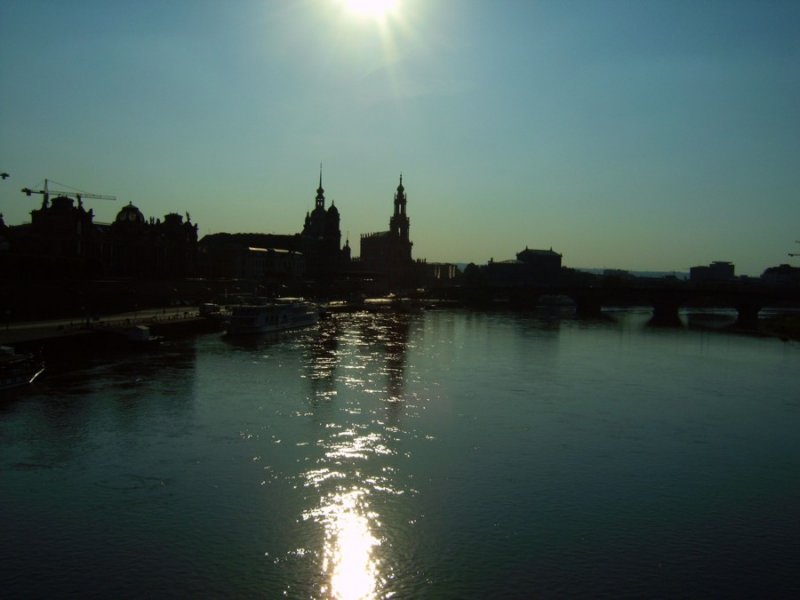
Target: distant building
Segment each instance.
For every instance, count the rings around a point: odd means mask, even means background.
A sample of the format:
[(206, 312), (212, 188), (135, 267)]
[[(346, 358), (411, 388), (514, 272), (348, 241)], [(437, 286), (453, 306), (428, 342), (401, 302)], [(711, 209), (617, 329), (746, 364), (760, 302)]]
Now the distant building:
[(182, 216), (176, 213), (170, 213), (165, 216), (163, 221), (151, 219), (147, 220), (137, 207), (130, 203), (119, 211), (114, 222), (109, 226), (100, 226), (109, 233), (103, 236), (101, 252), (105, 264), (110, 265), (109, 272), (117, 276), (154, 277), (160, 278), (171, 277), (180, 278), (195, 274), (197, 257), (197, 226), (191, 223), (188, 214), (185, 223)]
[(414, 287), (418, 280), (418, 269), (412, 258), (412, 248), (413, 244), (410, 240), (410, 220), (407, 214), (407, 198), (401, 175), (399, 184), (394, 195), (394, 211), (389, 222), (389, 230), (361, 235), (360, 244), (360, 268), (368, 272), (373, 272), (385, 281), (390, 290)]
[(486, 281), (490, 286), (499, 287), (516, 287), (552, 283), (557, 280), (561, 272), (562, 255), (551, 250), (533, 250), (526, 247), (523, 251), (519, 252), (516, 260), (496, 261), (490, 260), (486, 267)]
[(553, 251), (551, 247), (549, 250), (532, 250), (527, 248), (517, 254), (517, 260), (521, 262), (533, 273), (547, 277), (553, 277), (557, 276), (561, 268), (562, 255)]
[(794, 267), (788, 264), (781, 264), (783, 265), (767, 268), (761, 276), (761, 280), (772, 285), (800, 285), (800, 267)]
[(341, 248), (340, 214), (334, 203), (326, 210), (324, 191), (322, 184), (322, 176), (321, 171), (314, 210), (306, 215), (301, 237), (302, 251), (306, 258), (306, 265), (307, 273), (311, 278), (324, 279), (330, 279), (346, 270), (350, 261), (350, 249), (348, 240)]
[(279, 281), (295, 281), (303, 277), (305, 273), (305, 258), (303, 254), (297, 251), (275, 248), (248, 247), (246, 252), (240, 253), (236, 277), (253, 280)]
[(732, 263), (723, 261), (716, 261), (707, 266), (696, 266), (690, 268), (690, 281), (695, 282), (722, 282), (735, 280), (734, 266)]
[[(199, 243), (198, 254), (199, 273), (206, 278), (248, 278), (252, 275), (256, 279), (261, 280), (270, 276), (270, 270), (266, 267), (267, 257), (252, 249), (260, 249), (266, 251), (281, 252), (303, 257), (302, 261), (291, 260), (297, 263), (281, 275), (280, 279), (305, 278), (305, 258), (302, 252), (302, 241), (299, 234), (292, 235), (241, 233), (234, 234), (226, 233), (205, 235)], [(264, 263), (259, 268), (258, 263)], [(254, 253), (258, 256), (249, 256)]]
[(347, 271), (351, 260), (349, 241), (341, 248), (340, 214), (335, 205), (326, 208), (321, 172), (316, 194), (314, 210), (306, 213), (301, 233), (291, 234), (223, 233), (207, 235), (200, 241), (199, 256), (200, 274), (210, 278), (241, 278), (277, 282), (295, 282), (303, 279), (330, 280)]
[(615, 269), (604, 269), (602, 272), (602, 276), (607, 279), (625, 280), (634, 279), (634, 275), (629, 272), (629, 271), (621, 269)]
[(175, 213), (166, 215), (163, 222), (151, 219), (147, 222), (139, 209), (130, 203), (121, 209), (113, 224), (93, 223), (94, 211), (85, 209), (79, 197), (77, 207), (72, 197), (60, 195), (50, 200), (46, 195), (40, 208), (31, 211), (31, 224), (5, 228), (5, 238), (8, 250), (4, 260), (12, 277), (33, 278), (85, 278), (101, 276), (151, 278), (180, 278), (194, 274), (197, 246), (197, 226)]
[(427, 286), (441, 286), (451, 284), (459, 280), (461, 273), (457, 265), (453, 263), (431, 263), (425, 262), (421, 264), (422, 276), (422, 283)]

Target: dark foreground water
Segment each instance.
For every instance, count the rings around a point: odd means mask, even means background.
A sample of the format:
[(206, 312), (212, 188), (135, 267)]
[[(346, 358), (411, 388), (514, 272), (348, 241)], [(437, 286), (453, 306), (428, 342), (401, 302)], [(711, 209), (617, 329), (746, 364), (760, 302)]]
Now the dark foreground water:
[(619, 313), (615, 321), (587, 323), (545, 315), (433, 312), (417, 315), (341, 314), (313, 329), (278, 337), (231, 343), (217, 334), (170, 342), (155, 352), (97, 358), (75, 356), (30, 390), (0, 405), (0, 596), (5, 597), (522, 598), (607, 597), (797, 597), (800, 585), (800, 344), (691, 329), (663, 330), (646, 328), (646, 313)]

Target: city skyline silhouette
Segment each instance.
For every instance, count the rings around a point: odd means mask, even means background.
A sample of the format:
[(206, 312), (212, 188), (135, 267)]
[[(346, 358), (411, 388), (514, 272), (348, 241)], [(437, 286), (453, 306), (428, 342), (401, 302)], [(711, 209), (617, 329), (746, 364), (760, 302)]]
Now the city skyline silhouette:
[(0, 184), (0, 209), (8, 225), (24, 224), (37, 203), (18, 192), (49, 177), (90, 192), (117, 196), (118, 202), (88, 201), (100, 222), (108, 222), (129, 201), (149, 216), (190, 212), (201, 236), (219, 232), (296, 232), (298, 216), (313, 208), (317, 163), (324, 162), (326, 195), (342, 213), (341, 229), (351, 238), (383, 228), (400, 171), (405, 175), (415, 257), (436, 261), (480, 264), (510, 258), (523, 247), (556, 249), (570, 266), (670, 272), (721, 260), (734, 262), (738, 273), (758, 276), (767, 267), (790, 261), (800, 215), (796, 159), (800, 137), (797, 27), (800, 9), (795, 3), (565, 3), (395, 2), (394, 11), (379, 18), (354, 13), (333, 0), (308, 0), (289, 4), (245, 2), (236, 6), (140, 3), (125, 8), (92, 1), (67, 6), (2, 1), (0, 82), (7, 102), (0, 120), (1, 169), (11, 175)]

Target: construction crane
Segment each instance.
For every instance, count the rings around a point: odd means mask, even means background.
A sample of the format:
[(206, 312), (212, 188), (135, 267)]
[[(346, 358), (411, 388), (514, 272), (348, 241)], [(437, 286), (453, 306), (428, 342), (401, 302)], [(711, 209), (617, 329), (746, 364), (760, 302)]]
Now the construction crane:
[(73, 191), (53, 190), (48, 188), (48, 180), (44, 179), (44, 188), (41, 190), (34, 190), (30, 188), (24, 188), (20, 190), (28, 196), (35, 194), (41, 194), (43, 197), (43, 206), (46, 206), (51, 195), (58, 197), (59, 196), (73, 197), (77, 199), (79, 206), (82, 206), (82, 199), (87, 198), (109, 200), (117, 200), (115, 196), (96, 194), (78, 191)]

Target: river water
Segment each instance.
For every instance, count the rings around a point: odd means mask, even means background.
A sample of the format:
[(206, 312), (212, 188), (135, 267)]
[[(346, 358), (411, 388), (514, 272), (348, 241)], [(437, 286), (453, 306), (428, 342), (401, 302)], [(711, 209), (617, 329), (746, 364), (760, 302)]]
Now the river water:
[(169, 341), (157, 350), (124, 355), (66, 357), (32, 388), (0, 404), (0, 587), (3, 597), (192, 597), (339, 598), (798, 597), (800, 583), (800, 344), (692, 327), (659, 330), (647, 326), (647, 312), (618, 312), (609, 320), (581, 321), (547, 311), (529, 314), (433, 311), (415, 315), (337, 314), (313, 328), (279, 336), (232, 342), (217, 334)]

